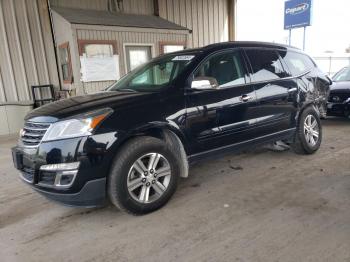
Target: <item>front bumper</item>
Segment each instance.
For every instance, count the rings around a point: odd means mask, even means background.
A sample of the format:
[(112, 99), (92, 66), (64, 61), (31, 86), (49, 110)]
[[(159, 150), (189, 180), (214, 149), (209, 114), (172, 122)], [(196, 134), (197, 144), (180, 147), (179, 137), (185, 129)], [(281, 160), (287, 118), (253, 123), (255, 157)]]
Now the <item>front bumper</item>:
[(88, 181), (79, 192), (75, 193), (59, 193), (49, 192), (36, 187), (33, 187), (35, 190), (49, 199), (55, 201), (59, 202), (65, 205), (72, 206), (95, 207), (104, 205), (106, 201), (106, 178), (97, 179)]
[[(42, 142), (37, 148), (30, 148), (19, 145), (11, 149), (15, 166), (20, 172), (20, 177), (35, 190), (49, 198), (67, 205), (90, 207), (104, 205), (106, 198), (106, 178), (109, 171), (109, 167), (114, 155), (113, 146), (116, 139), (115, 133), (109, 133), (92, 136), (67, 139), (58, 141)], [(76, 163), (78, 163), (76, 169), (62, 169), (62, 166), (67, 166), (71, 168)], [(70, 174), (74, 174), (71, 181), (69, 178)]]

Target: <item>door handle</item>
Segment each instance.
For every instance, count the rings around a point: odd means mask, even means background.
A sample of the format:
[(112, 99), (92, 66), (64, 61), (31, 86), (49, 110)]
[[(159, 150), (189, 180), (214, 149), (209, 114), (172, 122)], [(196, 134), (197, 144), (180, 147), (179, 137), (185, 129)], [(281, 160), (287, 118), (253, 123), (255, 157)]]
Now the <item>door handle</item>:
[(252, 99), (252, 97), (248, 95), (242, 95), (240, 98), (240, 99), (242, 102), (246, 102)]
[(296, 86), (295, 88), (292, 88), (288, 89), (288, 93), (296, 92), (297, 90)]

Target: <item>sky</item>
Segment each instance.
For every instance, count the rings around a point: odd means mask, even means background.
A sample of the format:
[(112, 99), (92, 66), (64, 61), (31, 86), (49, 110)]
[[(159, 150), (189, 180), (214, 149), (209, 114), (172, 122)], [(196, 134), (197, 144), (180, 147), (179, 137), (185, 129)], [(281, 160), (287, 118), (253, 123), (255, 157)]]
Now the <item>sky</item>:
[[(306, 46), (305, 51), (311, 54), (321, 54), (327, 51), (331, 51), (335, 53), (344, 53), (346, 48), (350, 46), (350, 0), (313, 0), (312, 21), (312, 25), (306, 29)], [(237, 12), (236, 35), (238, 40), (250, 40), (274, 42), (288, 44), (288, 30), (283, 30), (284, 22), (284, 0), (237, 0)], [(297, 47), (302, 48), (303, 38), (303, 29), (292, 29), (292, 45)]]

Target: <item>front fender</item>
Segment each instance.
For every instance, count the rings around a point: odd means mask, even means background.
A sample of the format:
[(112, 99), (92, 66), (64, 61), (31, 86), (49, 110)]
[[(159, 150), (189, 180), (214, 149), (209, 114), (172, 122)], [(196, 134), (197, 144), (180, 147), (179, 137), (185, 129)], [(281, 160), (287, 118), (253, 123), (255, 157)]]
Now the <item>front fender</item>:
[(180, 127), (173, 123), (169, 122), (165, 122), (155, 121), (156, 122), (151, 122), (144, 125), (139, 126), (135, 128), (131, 131), (125, 134), (124, 140), (125, 139), (127, 139), (131, 137), (142, 135), (152, 134), (156, 135), (163, 131), (164, 130), (168, 130), (174, 133), (180, 140), (183, 145), (187, 153), (186, 144), (187, 146), (187, 139), (185, 135), (182, 131)]

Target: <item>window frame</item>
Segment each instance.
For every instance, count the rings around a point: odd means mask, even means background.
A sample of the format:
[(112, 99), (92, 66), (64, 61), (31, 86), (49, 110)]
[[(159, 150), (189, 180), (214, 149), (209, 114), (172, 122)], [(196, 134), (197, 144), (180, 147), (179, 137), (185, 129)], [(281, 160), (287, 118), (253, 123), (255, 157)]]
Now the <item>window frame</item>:
[(184, 49), (180, 51), (186, 50), (185, 49), (187, 48), (186, 41), (159, 41), (159, 55), (167, 54), (169, 53), (164, 53), (164, 47), (168, 45), (184, 46), (183, 47)]
[[(245, 47), (241, 49), (243, 49), (243, 52), (249, 68), (249, 72), (250, 84), (265, 83), (273, 81), (277, 81), (295, 78), (297, 76), (293, 76), (288, 67), (283, 60), (278, 51), (282, 49), (278, 48), (262, 47)], [(278, 57), (279, 60), (282, 66), (283, 70), (289, 74), (291, 75), (286, 77), (257, 81), (253, 81), (252, 75), (254, 74), (253, 71), (252, 63), (249, 58), (249, 57), (246, 52), (246, 50), (265, 50), (274, 51)]]
[(201, 90), (197, 92), (212, 91), (218, 91), (231, 88), (235, 88), (239, 86), (243, 86), (251, 84), (250, 83), (250, 78), (247, 61), (244, 53), (241, 47), (234, 47), (232, 48), (228, 48), (216, 51), (213, 52), (204, 57), (191, 73), (189, 76), (185, 90), (193, 90), (191, 87), (191, 83), (193, 80), (195, 75), (203, 64), (204, 64), (210, 59), (214, 56), (230, 52), (237, 52), (241, 55), (242, 68), (244, 71), (244, 78), (245, 82), (244, 84), (240, 84), (229, 86), (222, 87), (217, 89), (213, 89)]
[[(61, 76), (64, 84), (69, 84), (73, 83), (73, 79), (72, 64), (70, 50), (69, 43), (68, 41), (58, 45), (59, 64), (60, 66)], [(62, 67), (63, 63), (62, 65), (60, 50), (62, 49), (66, 49), (67, 50), (68, 58), (68, 79), (64, 79), (64, 76)]]
[(78, 44), (79, 56), (83, 56), (83, 55), (85, 52), (85, 46), (90, 44), (101, 45), (112, 45), (113, 53), (113, 55), (117, 55), (118, 54), (117, 41), (113, 40), (92, 40), (78, 39)]

